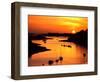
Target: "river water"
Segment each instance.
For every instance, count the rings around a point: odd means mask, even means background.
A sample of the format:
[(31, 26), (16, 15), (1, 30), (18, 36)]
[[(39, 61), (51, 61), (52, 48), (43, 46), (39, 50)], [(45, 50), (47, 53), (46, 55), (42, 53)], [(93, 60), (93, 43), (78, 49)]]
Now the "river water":
[[(62, 42), (58, 40), (65, 40), (69, 37), (47, 37), (49, 38), (53, 38), (51, 39), (46, 40), (46, 42), (45, 42), (42, 40), (32, 40), (33, 44), (34, 43), (42, 44), (39, 46), (47, 47), (45, 48), (50, 49), (52, 50), (40, 52), (32, 55), (28, 60), (28, 66), (41, 66), (56, 65), (64, 65), (79, 64), (85, 64), (89, 63), (87, 62), (88, 60), (87, 49), (79, 45), (72, 42)], [(62, 60), (60, 60), (60, 57), (62, 57)], [(50, 63), (51, 60), (51, 65)]]

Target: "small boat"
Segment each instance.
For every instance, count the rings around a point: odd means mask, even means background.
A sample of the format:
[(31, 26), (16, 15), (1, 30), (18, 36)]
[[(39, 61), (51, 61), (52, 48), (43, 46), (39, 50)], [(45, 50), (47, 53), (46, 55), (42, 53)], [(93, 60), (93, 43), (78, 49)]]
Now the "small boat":
[(67, 47), (71, 48), (73, 46), (69, 45), (62, 45), (60, 46)]
[(71, 48), (73, 46), (70, 45), (66, 46)]

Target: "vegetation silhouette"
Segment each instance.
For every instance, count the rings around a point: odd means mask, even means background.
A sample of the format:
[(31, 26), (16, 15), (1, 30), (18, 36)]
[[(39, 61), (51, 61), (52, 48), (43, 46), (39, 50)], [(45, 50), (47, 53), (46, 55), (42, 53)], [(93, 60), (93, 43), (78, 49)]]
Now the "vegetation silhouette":
[(49, 60), (48, 63), (48, 65), (51, 65), (55, 62), (53, 60)]
[(62, 36), (66, 36), (64, 37), (74, 35), (71, 33), (46, 33), (41, 35), (48, 36), (53, 36), (51, 37), (55, 36), (57, 37)]
[(43, 67), (45, 64), (42, 64)]
[(55, 62), (58, 63), (59, 61), (59, 59), (56, 59)]
[[(61, 40), (59, 41), (66, 42), (73, 42), (82, 46), (86, 47), (87, 49), (88, 44), (87, 46), (88, 38), (88, 30), (84, 31), (85, 30), (81, 30), (81, 31), (76, 33), (76, 34), (71, 35), (68, 39), (69, 40)], [(70, 47), (70, 46), (69, 45), (69, 47)]]
[(32, 40), (29, 36), (28, 39), (28, 57), (31, 57), (32, 55), (33, 54), (41, 52), (51, 50), (49, 49), (48, 49), (45, 47), (40, 46), (41, 44), (32, 43)]
[(59, 59), (62, 63), (63, 60), (63, 57), (61, 56), (60, 55)]
[(83, 56), (86, 57), (86, 55), (87, 54), (83, 53)]

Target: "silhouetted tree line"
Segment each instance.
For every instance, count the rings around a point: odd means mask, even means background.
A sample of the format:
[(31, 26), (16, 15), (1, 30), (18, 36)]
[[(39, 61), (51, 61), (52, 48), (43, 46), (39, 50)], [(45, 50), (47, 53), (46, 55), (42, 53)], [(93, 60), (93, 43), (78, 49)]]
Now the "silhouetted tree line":
[(74, 34), (68, 33), (47, 33), (42, 35), (49, 36), (70, 36)]
[(85, 30), (80, 30), (82, 31), (78, 32), (75, 34), (69, 37), (68, 40), (65, 41), (74, 42), (81, 45), (85, 47), (89, 46), (88, 45), (87, 42), (88, 44), (88, 30), (84, 31)]

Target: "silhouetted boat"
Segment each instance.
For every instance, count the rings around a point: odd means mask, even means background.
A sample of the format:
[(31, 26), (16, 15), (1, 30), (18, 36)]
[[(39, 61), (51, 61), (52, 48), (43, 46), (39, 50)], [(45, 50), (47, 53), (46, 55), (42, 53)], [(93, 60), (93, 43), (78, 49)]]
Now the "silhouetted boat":
[(73, 46), (70, 45), (66, 46), (71, 48)]
[(60, 46), (66, 47), (70, 47), (71, 48), (73, 46), (69, 45), (62, 45)]

